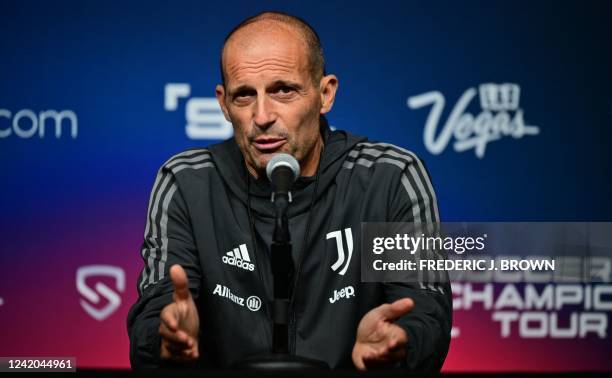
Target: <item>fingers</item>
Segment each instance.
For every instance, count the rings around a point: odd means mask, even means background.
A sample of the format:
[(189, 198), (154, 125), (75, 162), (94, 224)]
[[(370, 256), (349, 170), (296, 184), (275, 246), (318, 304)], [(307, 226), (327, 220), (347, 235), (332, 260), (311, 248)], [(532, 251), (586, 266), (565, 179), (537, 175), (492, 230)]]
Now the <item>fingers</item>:
[(378, 307), (380, 311), (383, 318), (387, 320), (392, 321), (410, 312), (414, 306), (413, 300), (409, 298), (402, 298), (390, 304), (384, 304)]
[(183, 331), (179, 330), (173, 330), (167, 327), (167, 325), (163, 323), (160, 324), (159, 332), (162, 338), (169, 343), (173, 345), (173, 347), (181, 349), (190, 348), (194, 345), (195, 342), (192, 337)]
[(359, 370), (366, 370), (374, 368), (389, 366), (400, 360), (402, 354), (397, 350), (390, 351), (385, 348), (377, 348), (370, 346), (360, 345), (362, 346), (355, 346), (352, 357), (355, 367)]
[(160, 357), (165, 360), (169, 360), (177, 362), (188, 362), (197, 360), (199, 358), (199, 354), (198, 350), (197, 343), (191, 348), (183, 348), (175, 345), (162, 339)]
[(408, 340), (406, 332), (403, 328), (395, 324), (391, 324), (388, 331), (387, 342), (387, 348), (391, 350), (405, 346)]
[(363, 371), (367, 370), (367, 369), (363, 360), (360, 356), (359, 358), (355, 359), (354, 357), (353, 362), (354, 364), (357, 369)]
[(175, 349), (184, 349), (192, 347), (194, 344), (194, 340), (188, 335), (182, 331), (172, 331), (167, 328), (164, 324), (160, 324), (159, 333), (163, 341), (167, 342), (169, 344)]
[(406, 355), (406, 345), (408, 340), (406, 332), (400, 327), (394, 324), (388, 324), (376, 331), (378, 337), (356, 342), (353, 350), (352, 357), (355, 367), (360, 370), (365, 370), (377, 367), (389, 366), (404, 359)]
[(161, 338), (161, 357), (164, 359), (182, 362), (196, 360), (199, 356), (197, 340), (190, 336), (182, 330), (171, 330), (163, 320), (160, 324), (159, 331)]
[(160, 315), (160, 327), (163, 325), (173, 332), (177, 331), (178, 329), (180, 318), (176, 304), (172, 304), (165, 307), (162, 311)]
[(174, 300), (186, 300), (190, 298), (191, 294), (188, 287), (188, 280), (187, 275), (184, 270), (180, 265), (176, 264), (170, 268), (170, 277), (174, 287)]
[(367, 370), (371, 369), (391, 366), (403, 360), (406, 355), (405, 345), (399, 346), (399, 345), (394, 348), (363, 348), (366, 350), (361, 353), (353, 354), (353, 360), (355, 367), (359, 370)]
[(172, 302), (164, 307), (160, 314), (160, 320), (159, 333), (161, 337), (161, 346), (160, 355), (162, 359), (170, 360), (178, 362), (188, 362), (193, 361), (199, 358), (198, 343), (198, 338), (199, 322), (197, 310), (188, 287), (188, 280), (187, 275), (184, 270), (180, 265), (173, 265), (170, 269), (169, 273), (174, 289)]
[(184, 348), (188, 348), (192, 347), (195, 341), (189, 334), (179, 328), (180, 320), (179, 312), (176, 304), (170, 304), (163, 309), (160, 315), (160, 323), (159, 332), (163, 339), (164, 339), (170, 343), (174, 344), (178, 347)]
[(366, 367), (363, 358), (365, 354), (364, 348), (366, 348), (360, 343), (356, 343), (353, 349), (352, 354), (352, 359), (355, 366), (358, 370), (366, 370)]

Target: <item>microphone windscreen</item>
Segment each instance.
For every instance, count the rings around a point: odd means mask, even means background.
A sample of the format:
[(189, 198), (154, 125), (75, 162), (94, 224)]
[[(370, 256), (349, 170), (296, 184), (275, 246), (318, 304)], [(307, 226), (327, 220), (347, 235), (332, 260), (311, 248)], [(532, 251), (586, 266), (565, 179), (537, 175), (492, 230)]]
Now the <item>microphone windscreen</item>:
[(274, 170), (278, 167), (283, 166), (290, 168), (294, 175), (294, 182), (299, 177), (300, 173), (300, 168), (299, 164), (296, 159), (292, 156), (288, 154), (284, 153), (280, 153), (273, 156), (268, 163), (266, 167), (266, 173), (269, 180), (272, 181), (272, 174)]

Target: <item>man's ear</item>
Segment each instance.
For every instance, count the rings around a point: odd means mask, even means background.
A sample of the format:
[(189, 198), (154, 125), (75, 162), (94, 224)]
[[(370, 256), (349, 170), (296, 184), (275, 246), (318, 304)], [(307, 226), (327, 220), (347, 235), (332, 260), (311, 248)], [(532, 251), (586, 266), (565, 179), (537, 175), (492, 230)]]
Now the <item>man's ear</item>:
[(338, 78), (334, 75), (326, 75), (321, 79), (320, 83), (321, 103), (322, 105), (321, 109), (320, 114), (324, 114), (330, 111), (333, 105), (335, 98), (336, 93), (338, 86)]
[(225, 89), (223, 85), (219, 84), (216, 87), (216, 96), (220, 106), (225, 118), (228, 122), (231, 122), (225, 100)]

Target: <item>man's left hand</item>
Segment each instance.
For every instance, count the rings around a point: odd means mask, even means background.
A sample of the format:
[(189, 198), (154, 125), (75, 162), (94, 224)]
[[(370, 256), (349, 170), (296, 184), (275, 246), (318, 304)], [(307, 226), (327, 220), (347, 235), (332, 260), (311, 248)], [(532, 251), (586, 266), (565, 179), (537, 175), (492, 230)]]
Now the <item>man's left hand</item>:
[(415, 303), (410, 298), (404, 298), (389, 304), (384, 304), (369, 311), (361, 320), (358, 327), (356, 341), (352, 353), (352, 359), (355, 366), (360, 370), (365, 370), (369, 368), (391, 366), (406, 357), (406, 346), (408, 339), (406, 332), (399, 326), (393, 323), (397, 319), (411, 311)]

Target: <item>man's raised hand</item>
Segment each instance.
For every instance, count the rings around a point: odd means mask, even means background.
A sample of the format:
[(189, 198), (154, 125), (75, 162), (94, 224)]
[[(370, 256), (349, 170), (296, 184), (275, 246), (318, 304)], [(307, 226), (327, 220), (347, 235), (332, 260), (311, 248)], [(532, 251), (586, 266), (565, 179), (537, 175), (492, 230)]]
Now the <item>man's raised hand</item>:
[(406, 314), (412, 310), (414, 303), (410, 298), (404, 298), (389, 304), (384, 304), (369, 311), (361, 320), (358, 327), (356, 341), (352, 353), (352, 359), (355, 366), (360, 370), (365, 370), (369, 368), (378, 367), (390, 366), (402, 360), (406, 355), (406, 346), (408, 339), (405, 331), (399, 326), (393, 323), (398, 318)]
[(173, 302), (164, 307), (160, 315), (160, 323), (159, 332), (161, 336), (161, 358), (178, 362), (186, 362), (198, 360), (199, 354), (198, 347), (199, 319), (198, 312), (188, 287), (188, 279), (186, 273), (180, 265), (173, 265), (170, 269), (169, 274), (174, 287)]

